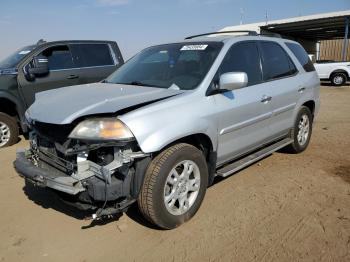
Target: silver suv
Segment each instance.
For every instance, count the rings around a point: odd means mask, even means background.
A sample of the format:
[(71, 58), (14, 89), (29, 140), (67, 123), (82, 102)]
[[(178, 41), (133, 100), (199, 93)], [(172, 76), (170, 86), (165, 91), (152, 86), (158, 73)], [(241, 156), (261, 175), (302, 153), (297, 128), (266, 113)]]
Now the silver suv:
[(150, 47), (137, 54), (101, 83), (69, 87), (38, 93), (35, 102), (26, 112), (26, 118), (31, 130), (30, 149), (19, 152), (14, 164), (19, 174), (36, 185), (50, 188), (66, 201), (82, 209), (89, 209), (94, 219), (124, 211), (136, 200), (142, 213), (148, 220), (161, 228), (173, 229), (193, 217), (201, 205), (207, 188), (217, 176), (226, 177), (279, 149), (287, 150), (293, 153), (299, 153), (305, 150), (309, 143), (314, 119), (319, 107), (319, 79), (304, 49), (296, 42), (280, 38), (262, 36), (252, 32), (239, 36), (221, 32), (191, 37), (181, 42)]

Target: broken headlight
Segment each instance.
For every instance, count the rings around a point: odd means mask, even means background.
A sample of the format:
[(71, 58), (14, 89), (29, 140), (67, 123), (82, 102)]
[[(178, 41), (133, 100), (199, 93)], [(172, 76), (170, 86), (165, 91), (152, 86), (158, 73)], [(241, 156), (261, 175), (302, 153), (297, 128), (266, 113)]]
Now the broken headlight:
[(86, 140), (126, 140), (130, 139), (134, 137), (132, 133), (126, 125), (119, 120), (115, 118), (99, 118), (93, 119), (85, 120), (78, 124), (74, 129), (69, 136), (69, 138), (79, 139)]

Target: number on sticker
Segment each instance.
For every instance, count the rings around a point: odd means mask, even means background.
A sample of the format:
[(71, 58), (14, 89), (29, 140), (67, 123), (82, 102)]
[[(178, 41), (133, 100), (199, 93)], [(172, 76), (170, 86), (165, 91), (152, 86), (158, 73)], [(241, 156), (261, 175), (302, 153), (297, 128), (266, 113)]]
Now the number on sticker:
[(200, 50), (204, 50), (206, 49), (208, 45), (186, 45), (184, 46), (179, 50), (184, 51), (189, 51)]

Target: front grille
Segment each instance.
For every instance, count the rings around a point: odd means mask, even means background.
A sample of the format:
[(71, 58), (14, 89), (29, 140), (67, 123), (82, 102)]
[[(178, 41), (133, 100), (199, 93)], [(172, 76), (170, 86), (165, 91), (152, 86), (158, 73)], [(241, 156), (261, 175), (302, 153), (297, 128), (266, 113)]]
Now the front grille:
[(44, 123), (40, 122), (36, 122), (33, 126), (33, 127), (38, 134), (44, 136), (48, 138), (52, 141), (60, 143), (64, 143), (68, 138), (69, 134), (71, 133), (75, 126), (73, 124), (61, 125)]
[[(45, 164), (46, 168), (48, 165), (66, 174), (71, 175), (77, 169), (76, 164), (74, 159), (65, 158), (58, 156), (57, 151), (55, 150), (51, 150), (49, 151), (43, 148), (39, 147), (38, 151), (38, 155), (39, 159), (41, 162), (41, 164)], [(51, 152), (54, 151), (56, 152)]]
[(72, 144), (68, 136), (73, 129), (73, 125), (57, 125), (37, 122), (33, 127), (35, 134), (35, 142), (32, 146), (32, 151), (36, 152), (39, 161), (39, 165), (44, 168), (53, 169), (64, 173), (70, 175), (76, 170), (76, 155), (66, 156), (65, 153), (66, 149)]

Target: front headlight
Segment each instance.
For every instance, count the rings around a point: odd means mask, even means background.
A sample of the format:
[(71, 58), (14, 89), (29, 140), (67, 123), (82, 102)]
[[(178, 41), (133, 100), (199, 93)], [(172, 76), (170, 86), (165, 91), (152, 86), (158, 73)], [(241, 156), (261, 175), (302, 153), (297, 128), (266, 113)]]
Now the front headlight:
[(99, 118), (97, 119), (91, 119), (83, 121), (76, 126), (69, 136), (69, 138), (79, 139), (94, 140), (122, 140), (129, 139), (133, 138), (133, 135), (127, 126), (119, 120), (115, 118)]

